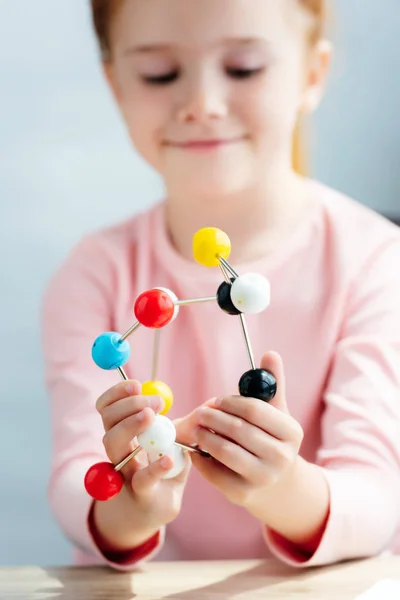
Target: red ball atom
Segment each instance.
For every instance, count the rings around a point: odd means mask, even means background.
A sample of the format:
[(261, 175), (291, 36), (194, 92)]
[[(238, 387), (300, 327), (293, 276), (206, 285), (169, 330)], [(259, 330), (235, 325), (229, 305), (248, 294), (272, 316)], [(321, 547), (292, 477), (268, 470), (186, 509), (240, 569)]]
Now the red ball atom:
[(121, 490), (123, 486), (123, 478), (121, 473), (115, 470), (112, 464), (107, 462), (101, 462), (96, 464), (95, 464), (87, 471), (84, 482), (85, 488), (89, 495), (96, 500), (101, 501), (106, 501), (116, 496)]
[(140, 294), (136, 300), (134, 307), (135, 318), (144, 326), (150, 328), (160, 328), (170, 323), (174, 316), (175, 306), (173, 298), (166, 291), (159, 289), (151, 289)]

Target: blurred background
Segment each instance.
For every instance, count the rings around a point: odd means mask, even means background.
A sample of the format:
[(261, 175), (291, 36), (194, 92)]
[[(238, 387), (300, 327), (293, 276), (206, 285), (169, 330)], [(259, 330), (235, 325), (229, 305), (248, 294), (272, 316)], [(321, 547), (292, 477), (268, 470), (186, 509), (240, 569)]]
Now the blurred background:
[[(50, 438), (47, 395), (44, 388), (38, 321), (42, 294), (48, 279), (74, 243), (89, 231), (123, 218), (157, 201), (164, 190), (156, 175), (144, 164), (131, 147), (101, 73), (86, 0), (0, 0), (0, 242), (1, 260), (0, 333), (4, 340), (0, 350), (3, 368), (0, 383), (0, 564), (19, 565), (23, 564), (50, 565), (70, 563), (70, 550), (49, 513), (46, 495), (49, 467)], [(333, 30), (336, 52), (327, 96), (313, 120), (311, 159), (312, 175), (387, 216), (400, 219), (400, 54), (398, 50), (398, 33), (400, 29), (400, 0), (337, 0), (332, 2), (334, 10)]]

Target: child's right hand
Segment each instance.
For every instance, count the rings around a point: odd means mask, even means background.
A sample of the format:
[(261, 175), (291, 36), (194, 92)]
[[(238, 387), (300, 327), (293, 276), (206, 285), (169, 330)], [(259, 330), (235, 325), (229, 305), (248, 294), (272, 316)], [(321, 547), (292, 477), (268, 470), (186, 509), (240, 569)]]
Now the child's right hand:
[[(103, 442), (108, 458), (115, 465), (125, 458), (138, 444), (136, 436), (150, 427), (154, 420), (155, 414), (163, 410), (164, 402), (161, 397), (141, 395), (141, 386), (139, 382), (132, 380), (120, 383), (110, 388), (97, 399), (96, 407), (101, 416), (105, 432)], [(168, 479), (161, 479), (173, 466), (173, 461), (171, 457), (165, 456), (154, 462), (148, 463), (146, 452), (143, 450), (120, 470), (125, 480), (125, 487), (128, 491), (136, 510), (140, 511), (146, 520), (147, 526), (156, 528), (167, 524), (175, 519), (179, 515), (184, 488), (190, 469), (191, 464), (189, 452), (185, 452), (185, 468), (177, 477)]]

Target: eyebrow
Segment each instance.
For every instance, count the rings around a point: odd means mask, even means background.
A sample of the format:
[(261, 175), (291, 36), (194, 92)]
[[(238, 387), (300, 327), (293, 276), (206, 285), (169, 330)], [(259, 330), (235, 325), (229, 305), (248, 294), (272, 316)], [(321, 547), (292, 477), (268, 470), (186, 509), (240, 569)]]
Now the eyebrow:
[[(154, 52), (160, 52), (170, 50), (176, 47), (174, 44), (146, 44), (135, 46), (128, 47), (124, 54), (127, 55), (142, 54), (146, 54)], [(231, 45), (236, 44), (243, 46), (249, 46), (259, 44), (266, 45), (269, 43), (263, 38), (247, 38), (227, 37), (220, 41), (215, 44), (215, 46), (227, 45)]]

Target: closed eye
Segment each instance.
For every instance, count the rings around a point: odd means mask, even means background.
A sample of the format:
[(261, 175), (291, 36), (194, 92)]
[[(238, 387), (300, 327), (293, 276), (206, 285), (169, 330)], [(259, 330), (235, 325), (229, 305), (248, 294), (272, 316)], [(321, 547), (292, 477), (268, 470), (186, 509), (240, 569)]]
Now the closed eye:
[(156, 76), (144, 76), (142, 77), (145, 82), (152, 85), (166, 85), (173, 82), (177, 80), (179, 76), (179, 71), (173, 71), (167, 73)]
[(233, 78), (238, 79), (245, 79), (253, 77), (259, 74), (265, 70), (264, 66), (258, 68), (254, 69), (245, 69), (233, 68), (229, 68), (226, 70), (228, 75)]
[[(174, 82), (178, 79), (180, 75), (179, 71), (175, 70), (170, 72), (159, 75), (150, 76), (150, 75), (141, 77), (145, 83), (152, 85), (167, 85)], [(226, 69), (227, 74), (231, 77), (237, 79), (248, 79), (257, 75), (264, 71), (265, 66), (254, 69), (250, 69), (230, 68)]]

